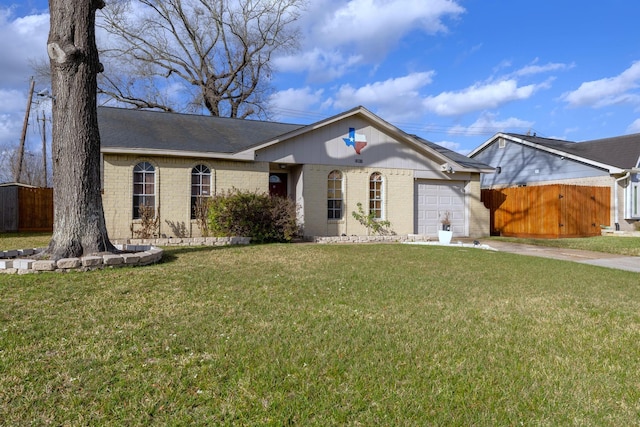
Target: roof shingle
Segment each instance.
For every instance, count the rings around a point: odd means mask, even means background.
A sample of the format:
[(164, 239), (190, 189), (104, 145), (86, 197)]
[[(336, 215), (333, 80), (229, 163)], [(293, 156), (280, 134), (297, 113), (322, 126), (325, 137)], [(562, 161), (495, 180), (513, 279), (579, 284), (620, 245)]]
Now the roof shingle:
[(509, 135), (543, 146), (561, 151), (590, 160), (623, 169), (630, 169), (638, 166), (638, 162), (640, 158), (640, 134), (634, 134), (608, 138), (578, 142), (567, 141), (517, 134), (508, 133)]
[(111, 148), (129, 148), (190, 151), (208, 153), (236, 153), (259, 143), (302, 127), (302, 125), (195, 115), (176, 114), (145, 110), (135, 110), (107, 107), (98, 107), (98, 119), (101, 137), (101, 146)]

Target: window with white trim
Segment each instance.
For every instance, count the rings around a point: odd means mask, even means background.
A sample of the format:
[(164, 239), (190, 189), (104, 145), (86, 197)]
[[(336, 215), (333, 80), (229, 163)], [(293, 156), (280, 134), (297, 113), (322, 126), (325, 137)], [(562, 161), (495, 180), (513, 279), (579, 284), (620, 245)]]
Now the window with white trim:
[(335, 220), (342, 219), (343, 209), (343, 186), (342, 188), (343, 180), (342, 172), (335, 170), (329, 173), (328, 178), (327, 207), (328, 206), (327, 218), (330, 220)]
[(383, 177), (379, 172), (375, 172), (370, 175), (369, 186), (369, 212), (373, 214), (374, 219), (383, 219)]
[(143, 206), (148, 207), (155, 210), (155, 168), (150, 162), (141, 162), (134, 166), (133, 175), (133, 219), (140, 219), (140, 208)]
[(211, 170), (206, 166), (201, 164), (194, 167), (191, 174), (191, 219), (197, 219), (196, 209), (198, 205), (198, 201), (202, 201), (204, 197), (211, 197)]

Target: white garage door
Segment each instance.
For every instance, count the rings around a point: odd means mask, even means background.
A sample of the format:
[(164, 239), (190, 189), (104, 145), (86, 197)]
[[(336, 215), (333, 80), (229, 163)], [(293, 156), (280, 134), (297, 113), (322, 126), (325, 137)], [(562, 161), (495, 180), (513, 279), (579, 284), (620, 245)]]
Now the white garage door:
[(416, 181), (416, 228), (417, 234), (432, 236), (437, 235), (437, 231), (443, 227), (440, 221), (442, 215), (447, 211), (450, 213), (451, 227), (454, 235), (463, 236), (467, 234), (465, 206), (464, 182), (449, 182), (445, 183), (434, 181)]

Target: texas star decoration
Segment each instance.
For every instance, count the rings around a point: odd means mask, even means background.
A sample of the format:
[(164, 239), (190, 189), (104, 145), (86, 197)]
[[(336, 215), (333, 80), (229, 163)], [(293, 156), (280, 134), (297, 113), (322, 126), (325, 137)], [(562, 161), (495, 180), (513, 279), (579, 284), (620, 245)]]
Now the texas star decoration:
[(367, 145), (366, 136), (362, 134), (358, 134), (355, 132), (355, 128), (349, 128), (349, 136), (343, 139), (346, 145), (354, 148), (355, 152), (359, 155), (361, 154), (361, 150)]

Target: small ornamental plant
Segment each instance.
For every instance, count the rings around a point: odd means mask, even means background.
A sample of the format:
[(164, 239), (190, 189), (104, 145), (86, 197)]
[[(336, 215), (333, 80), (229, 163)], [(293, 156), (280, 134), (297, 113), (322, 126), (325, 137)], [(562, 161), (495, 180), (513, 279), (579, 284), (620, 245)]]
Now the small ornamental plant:
[(157, 236), (160, 223), (160, 215), (159, 209), (158, 207), (156, 216), (156, 211), (153, 206), (145, 205), (140, 205), (139, 210), (139, 228), (135, 230), (134, 223), (131, 224), (131, 231), (134, 236), (141, 239), (148, 239)]
[(450, 215), (451, 215), (450, 211), (445, 211), (441, 214), (441, 218), (442, 230), (446, 231), (450, 231), (451, 227)]
[(375, 218), (374, 212), (370, 212), (367, 216), (364, 211), (362, 204), (363, 203), (357, 202), (358, 212), (353, 211), (352, 216), (361, 224), (367, 228), (367, 235), (371, 234), (370, 233), (383, 235), (394, 234), (390, 229), (391, 225), (390, 221), (386, 220), (382, 220)]

